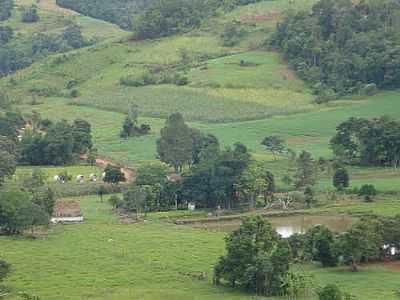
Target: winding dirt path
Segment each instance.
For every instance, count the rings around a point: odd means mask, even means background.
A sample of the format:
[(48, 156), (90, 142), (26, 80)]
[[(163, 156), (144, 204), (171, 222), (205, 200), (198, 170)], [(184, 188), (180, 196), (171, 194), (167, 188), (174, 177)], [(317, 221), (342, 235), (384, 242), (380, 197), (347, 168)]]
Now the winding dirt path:
[(121, 171), (124, 175), (126, 179), (127, 182), (133, 182), (135, 179), (133, 170), (125, 166), (120, 166), (120, 165), (115, 163), (111, 160), (103, 157), (98, 157), (100, 158), (96, 158), (96, 165), (100, 167), (104, 168), (108, 165), (117, 166), (115, 167), (120, 167)]
[[(107, 165), (115, 166), (120, 168), (126, 179), (126, 182), (130, 183), (135, 181), (134, 170), (126, 166), (122, 166), (119, 164), (112, 161), (111, 159), (103, 157), (100, 157), (96, 158), (96, 164), (98, 167), (103, 168), (107, 167)], [(87, 155), (81, 155), (80, 159), (82, 160), (86, 160), (87, 159)]]

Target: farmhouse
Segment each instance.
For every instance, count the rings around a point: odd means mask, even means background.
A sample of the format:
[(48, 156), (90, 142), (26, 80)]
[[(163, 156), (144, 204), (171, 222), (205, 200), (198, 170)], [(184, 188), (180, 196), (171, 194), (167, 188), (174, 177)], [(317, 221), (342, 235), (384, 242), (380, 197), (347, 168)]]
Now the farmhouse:
[(51, 220), (51, 222), (55, 224), (60, 223), (78, 223), (83, 222), (84, 219), (81, 212), (80, 203), (77, 201), (57, 201), (55, 206), (54, 215)]

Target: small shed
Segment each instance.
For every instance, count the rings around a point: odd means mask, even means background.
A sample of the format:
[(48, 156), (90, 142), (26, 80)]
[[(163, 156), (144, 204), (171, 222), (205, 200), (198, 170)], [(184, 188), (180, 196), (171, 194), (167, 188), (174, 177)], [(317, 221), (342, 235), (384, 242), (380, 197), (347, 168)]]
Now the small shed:
[(53, 217), (51, 218), (51, 222), (55, 224), (60, 223), (80, 223), (84, 221), (83, 215), (82, 215), (79, 201), (57, 201), (55, 207)]

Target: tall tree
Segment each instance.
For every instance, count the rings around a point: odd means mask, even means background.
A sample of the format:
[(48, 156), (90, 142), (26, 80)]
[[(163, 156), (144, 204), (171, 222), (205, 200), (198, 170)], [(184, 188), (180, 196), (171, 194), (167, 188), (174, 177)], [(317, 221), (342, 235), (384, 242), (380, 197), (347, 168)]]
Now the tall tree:
[(192, 156), (193, 147), (190, 128), (186, 124), (181, 114), (179, 113), (173, 113), (167, 120), (164, 128), (161, 129), (160, 133), (161, 137), (157, 142), (157, 150), (160, 160), (170, 165), (174, 168), (176, 172), (181, 171), (183, 166), (191, 162)]
[(289, 269), (290, 249), (286, 241), (281, 240), (271, 225), (262, 218), (262, 217), (245, 218), (240, 228), (232, 232), (226, 239), (226, 246), (227, 254), (220, 258), (214, 269), (214, 280), (218, 285), (223, 278), (234, 287), (238, 285), (252, 292), (266, 296), (277, 295), (282, 292), (282, 279), (287, 273)]
[(72, 127), (64, 120), (56, 123), (49, 129), (45, 137), (45, 140), (47, 144), (46, 147), (41, 155), (45, 155), (47, 159), (47, 163), (57, 165), (62, 165), (71, 162), (73, 158), (74, 140), (72, 131)]
[(90, 123), (82, 119), (77, 119), (73, 122), (72, 127), (72, 135), (74, 144), (73, 145), (73, 151), (74, 153), (83, 154), (85, 153), (92, 148), (93, 144), (92, 142), (91, 127)]
[(295, 176), (296, 184), (297, 187), (304, 187), (308, 185), (313, 185), (316, 183), (317, 179), (317, 169), (316, 164), (310, 153), (306, 151), (302, 151), (298, 157), (296, 161), (297, 165), (297, 168)]
[(14, 155), (9, 153), (9, 152), (2, 149), (0, 151), (0, 186), (4, 183), (5, 179), (6, 178), (11, 176), (15, 173), (16, 169), (16, 159)]
[(272, 154), (274, 158), (275, 161), (276, 159), (276, 155), (282, 153), (285, 149), (285, 143), (283, 139), (277, 136), (267, 136), (262, 142), (261, 144), (265, 146), (267, 150), (269, 150)]
[(333, 186), (339, 191), (341, 191), (346, 188), (349, 187), (349, 175), (347, 169), (346, 169), (343, 167), (341, 167), (336, 170), (333, 177)]

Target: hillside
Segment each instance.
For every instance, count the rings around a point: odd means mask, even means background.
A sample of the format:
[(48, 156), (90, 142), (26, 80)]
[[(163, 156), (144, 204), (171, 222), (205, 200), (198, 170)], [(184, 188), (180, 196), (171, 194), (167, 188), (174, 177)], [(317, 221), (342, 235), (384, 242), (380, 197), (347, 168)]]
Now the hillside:
[[(314, 151), (316, 155), (330, 155), (327, 143), (337, 124), (348, 116), (395, 115), (393, 108), (396, 93), (382, 94), (370, 99), (366, 97), (317, 105), (308, 86), (291, 71), (277, 53), (265, 50), (265, 41), (287, 9), (310, 6), (314, 1), (296, 1), (293, 5), (287, 1), (271, 2), (267, 1), (239, 8), (220, 17), (213, 18), (199, 29), (189, 34), (149, 41), (134, 42), (126, 38), (97, 45), (63, 55), (51, 57), (11, 77), (13, 84), (8, 80), (2, 80), (1, 84), (20, 102), (29, 103), (32, 90), (37, 90), (47, 95), (39, 99), (44, 103), (35, 107), (24, 106), (25, 112), (34, 109), (52, 117), (57, 116), (59, 105), (66, 106), (72, 115), (82, 115), (85, 109), (94, 113), (84, 115), (97, 124), (108, 119), (117, 127), (130, 103), (137, 104), (143, 117), (152, 125), (153, 134), (148, 137), (121, 142), (117, 136), (118, 128), (113, 131), (107, 130), (107, 145), (103, 148), (101, 140), (97, 141), (102, 153), (123, 159), (153, 159), (155, 154), (153, 145), (163, 118), (176, 111), (180, 111), (189, 122), (201, 123), (196, 126), (217, 134), (226, 145), (231, 144), (241, 138), (254, 152), (263, 153), (260, 141), (268, 133), (270, 126), (286, 128), (293, 122), (294, 132), (278, 131), (289, 138), (288, 144), (295, 149), (305, 148)], [(189, 83), (183, 87), (173, 84), (153, 84), (135, 87), (120, 83), (125, 78), (139, 78), (148, 73), (156, 75), (170, 73), (186, 74)], [(222, 33), (227, 25), (234, 21), (241, 31), (240, 39), (231, 46), (224, 45)], [(70, 82), (76, 83), (73, 89), (78, 91), (78, 98), (72, 98), (67, 87)], [(379, 115), (376, 109), (375, 98), (384, 104)], [(323, 124), (328, 129), (322, 132), (320, 120), (333, 120)], [(127, 149), (147, 149), (153, 150), (132, 152)], [(305, 119), (307, 124), (300, 128)], [(290, 138), (293, 134), (300, 138)], [(102, 120), (96, 120), (101, 114)]]
[[(398, 300), (400, 255), (400, 156), (386, 149), (400, 149), (399, 53), (396, 6), (390, 10), (384, 5), (398, 1), (267, 0), (15, 0), (15, 7), (0, 15), (0, 29), (14, 31), (0, 47), (0, 67), (9, 67), (7, 57), (30, 58), (16, 68), (0, 73), (0, 126), (7, 126), (6, 117), (22, 124), (8, 136), (0, 138), (0, 185), (0, 298), (7, 300), (158, 299), (193, 300), (235, 299), (239, 300), (286, 299), (317, 300), (323, 286), (335, 283), (343, 293), (336, 300)], [(285, 277), (277, 276), (281, 293), (258, 295), (266, 292), (226, 277), (217, 286), (217, 267), (220, 262), (240, 263), (219, 258), (238, 248), (238, 257), (250, 257), (238, 277), (246, 274), (247, 282), (267, 285), (270, 281), (263, 274), (284, 271)], [(54, 211), (40, 211), (55, 204), (55, 200), (79, 204), (85, 222), (77, 224), (49, 224)], [(305, 282), (296, 296), (281, 287), (285, 284), (296, 284), (296, 278)], [(370, 148), (383, 157), (364, 161), (356, 155)], [(23, 22), (22, 14), (31, 9), (37, 10), (39, 18), (36, 22)], [(264, 224), (254, 218), (252, 226), (236, 231), (244, 218), (259, 216)], [(274, 149), (264, 142), (267, 137), (282, 140), (282, 149)], [(6, 231), (14, 221), (26, 220), (19, 231)], [(11, 264), (11, 272), (3, 279), (2, 260)], [(244, 242), (224, 249), (224, 239)], [(370, 81), (370, 73), (378, 74), (381, 84)], [(329, 266), (322, 264), (325, 255), (335, 261)], [(177, 153), (189, 158), (174, 157), (167, 162), (165, 152), (172, 156)], [(338, 40), (338, 35), (349, 41), (345, 48)], [(332, 30), (323, 38), (324, 23)], [(253, 251), (258, 244), (271, 250)], [(383, 23), (385, 10), (391, 22)], [(356, 263), (360, 271), (349, 272)], [(122, 134), (133, 127), (135, 134)], [(259, 230), (266, 242), (258, 241)], [(331, 142), (336, 133), (338, 145)], [(34, 54), (37, 43), (41, 50)], [(167, 149), (167, 141), (175, 146)]]

